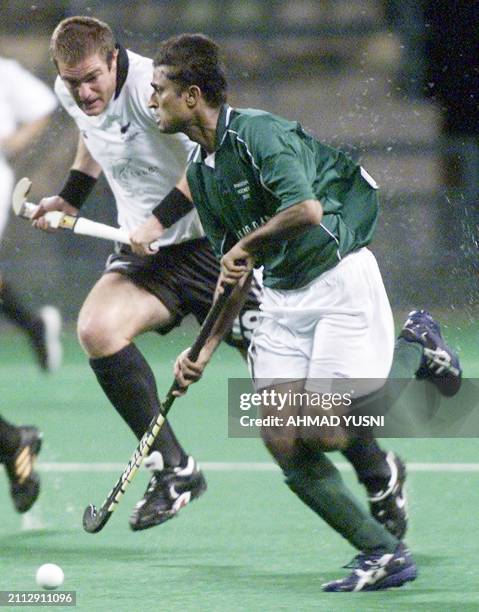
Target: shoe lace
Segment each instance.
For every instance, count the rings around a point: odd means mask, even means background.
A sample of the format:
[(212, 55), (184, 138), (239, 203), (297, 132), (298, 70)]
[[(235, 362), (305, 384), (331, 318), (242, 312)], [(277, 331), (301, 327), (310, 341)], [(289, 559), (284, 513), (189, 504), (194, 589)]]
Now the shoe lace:
[(427, 326), (431, 328), (436, 332), (440, 332), (440, 326), (436, 320), (427, 312), (422, 310), (417, 311), (412, 311), (408, 316), (408, 321), (415, 325), (423, 327)]
[(155, 498), (167, 501), (167, 502), (171, 501), (171, 497), (169, 491), (168, 481), (168, 477), (173, 470), (165, 469), (161, 471), (153, 471), (152, 475), (148, 484), (145, 496), (150, 495), (153, 493), (155, 494)]
[(153, 472), (146, 489), (142, 499), (138, 501), (134, 508), (134, 514), (139, 511), (144, 504), (147, 499), (154, 494), (156, 500), (165, 502), (166, 506), (170, 501), (169, 492), (163, 487), (157, 487), (159, 479), (156, 472)]
[(343, 568), (356, 570), (357, 569), (362, 569), (368, 566), (373, 566), (378, 562), (376, 561), (383, 556), (384, 552), (379, 550), (378, 552), (368, 553), (360, 553), (353, 558), (350, 562), (343, 566)]

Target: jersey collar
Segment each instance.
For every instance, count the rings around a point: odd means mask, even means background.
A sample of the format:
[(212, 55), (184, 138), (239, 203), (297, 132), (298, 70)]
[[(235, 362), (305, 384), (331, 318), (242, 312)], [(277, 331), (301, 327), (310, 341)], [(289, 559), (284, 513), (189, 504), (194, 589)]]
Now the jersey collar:
[(216, 141), (217, 145), (216, 149), (220, 148), (222, 144), (232, 117), (233, 112), (233, 108), (227, 104), (223, 104), (220, 110), (216, 131)]
[(116, 85), (114, 99), (117, 99), (126, 80), (128, 73), (129, 64), (129, 60), (126, 49), (117, 43), (116, 47), (118, 50), (117, 66)]
[[(227, 129), (233, 116), (234, 110), (232, 107), (227, 104), (223, 104), (220, 109), (216, 130), (216, 144), (217, 142), (216, 151), (220, 148), (223, 142), (227, 132)], [(208, 152), (199, 145), (197, 149), (193, 151), (191, 158), (190, 158), (192, 162), (204, 162), (209, 155)]]

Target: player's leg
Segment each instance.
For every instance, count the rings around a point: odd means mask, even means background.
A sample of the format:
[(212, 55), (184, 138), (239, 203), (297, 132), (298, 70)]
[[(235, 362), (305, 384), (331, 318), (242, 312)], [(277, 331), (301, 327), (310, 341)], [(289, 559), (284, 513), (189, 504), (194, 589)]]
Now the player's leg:
[[(158, 297), (170, 313), (170, 317), (162, 317), (162, 322), (156, 327), (159, 334), (166, 334), (188, 314), (193, 314), (201, 325), (212, 304), (219, 273), (219, 265), (207, 240), (199, 239), (161, 249), (157, 267), (153, 261), (152, 270), (143, 274), (141, 278), (130, 270), (132, 266), (122, 271), (123, 274), (130, 274), (133, 281), (142, 285), (150, 292)], [(173, 468), (163, 468), (163, 455), (159, 453), (151, 453), (150, 457), (145, 460), (145, 464), (151, 468), (154, 474), (151, 484), (144, 497), (137, 505), (130, 519), (130, 527), (135, 530), (144, 529), (174, 516), (179, 509), (191, 500), (201, 495), (206, 488), (206, 482), (196, 463), (192, 457), (187, 458), (187, 462)], [(245, 355), (249, 342), (249, 336), (256, 314), (250, 310), (258, 308), (257, 287), (256, 284), (242, 310), (240, 330), (236, 337), (229, 342)], [(120, 261), (113, 259), (113, 270), (117, 262), (121, 265)], [(136, 259), (130, 257), (130, 261), (134, 267)], [(170, 491), (176, 492), (176, 498), (171, 497)]]
[[(365, 381), (371, 388), (361, 390), (363, 405), (369, 393), (374, 400), (376, 391), (384, 383), (389, 371), (393, 353), (394, 337), (393, 318), (380, 273), (373, 255), (365, 249), (360, 252), (349, 256), (313, 287), (309, 299), (318, 304), (324, 303), (324, 313), (316, 326), (311, 353), (311, 363), (308, 373), (308, 389), (315, 391), (322, 390), (321, 386), (330, 382), (338, 386), (343, 381)], [(395, 536), (403, 537), (407, 527), (407, 512), (403, 487), (405, 478), (405, 468), (402, 460), (393, 453), (384, 451), (379, 445), (371, 429), (363, 428), (352, 431), (346, 445), (340, 450), (353, 467), (360, 482), (366, 487), (369, 498), (382, 501), (371, 506), (372, 515), (387, 527)], [(355, 398), (360, 397), (356, 388)], [(353, 406), (359, 401), (353, 398)]]
[[(339, 472), (322, 451), (321, 430), (317, 428), (318, 438), (314, 441), (309, 435), (307, 441), (302, 437), (303, 433), (302, 428), (284, 424), (293, 416), (297, 408), (289, 406), (280, 411), (283, 417), (282, 425), (262, 427), (262, 436), (264, 443), (283, 471), (287, 485), (309, 507), (355, 547), (364, 552), (371, 552), (379, 548), (392, 552), (398, 546), (398, 540), (384, 529), (361, 505), (345, 484)], [(280, 383), (267, 389), (279, 395), (304, 391), (304, 381), (298, 381), (291, 383)], [(262, 417), (277, 415), (277, 409), (265, 405), (262, 410)]]
[(16, 326), (28, 335), (39, 365), (43, 370), (51, 372), (56, 370), (60, 366), (62, 358), (62, 347), (60, 339), (61, 327), (61, 316), (57, 308), (50, 306), (46, 306), (35, 312), (25, 305), (24, 301), (19, 295), (7, 282), (4, 276), (0, 274), (0, 312), (5, 316)]
[[(306, 505), (352, 545), (361, 551), (357, 558), (361, 573), (353, 573), (345, 579), (326, 585), (325, 590), (361, 590), (368, 585), (375, 589), (399, 586), (416, 577), (416, 568), (414, 562), (402, 543), (368, 513), (346, 485), (335, 466), (321, 450), (320, 439), (316, 446), (310, 437), (307, 444), (301, 436), (296, 435), (299, 428), (281, 425), (262, 427), (262, 437), (267, 447), (283, 471), (286, 484)], [(303, 382), (282, 383), (268, 389), (278, 394), (300, 392), (304, 390)], [(278, 416), (277, 409), (264, 406), (261, 417)], [(295, 414), (295, 409), (288, 408), (281, 411), (284, 423), (288, 423), (287, 419)]]
[[(159, 400), (155, 378), (150, 366), (133, 342), (134, 338), (145, 331), (164, 326), (171, 322), (172, 316), (167, 308), (155, 295), (132, 282), (125, 274), (107, 273), (96, 284), (85, 301), (79, 316), (78, 331), (80, 342), (90, 358), (90, 364), (102, 389), (119, 414), (139, 440), (159, 410)], [(188, 489), (191, 497), (198, 496), (207, 486), (193, 458), (189, 457), (179, 443), (170, 425), (166, 422), (152, 448), (149, 456), (144, 462), (154, 471), (151, 482), (154, 486), (142, 500), (143, 516), (135, 518), (134, 524), (141, 524), (141, 528), (150, 527), (165, 521), (174, 516), (181, 506), (172, 496), (168, 485), (171, 475), (179, 473), (183, 488)], [(147, 501), (155, 501), (154, 516), (146, 513), (150, 504), (146, 505)]]
[[(282, 469), (289, 487), (302, 501), (361, 552), (365, 559), (372, 561), (379, 557), (382, 563), (401, 556), (399, 541), (368, 513), (346, 486), (339, 473), (323, 452), (325, 442), (323, 432), (320, 427), (315, 426), (313, 431), (305, 431), (301, 425), (292, 428), (282, 408), (281, 413), (282, 422), (270, 420), (274, 425), (262, 428), (262, 437), (267, 447)], [(301, 380), (310, 369), (311, 343), (309, 328), (315, 329), (315, 314), (298, 317), (299, 307), (295, 310), (292, 303), (280, 303), (280, 292), (274, 292), (273, 298), (269, 300), (270, 290), (266, 290), (263, 307), (267, 316), (270, 305), (279, 308), (286, 306), (280, 322), (275, 318), (263, 318), (254, 334), (250, 350), (250, 359), (255, 385), (258, 390), (267, 386), (274, 389), (276, 395), (304, 390), (304, 382), (279, 382), (284, 377)], [(262, 417), (278, 416), (278, 408), (271, 403), (262, 407)], [(331, 449), (335, 443), (344, 444), (344, 438), (327, 432), (326, 446)], [(288, 410), (302, 414), (298, 407), (289, 405)], [(319, 304), (317, 316), (321, 317), (326, 312)], [(398, 585), (411, 578), (398, 577)]]
[(440, 393), (446, 396), (453, 396), (460, 390), (462, 371), (457, 353), (443, 340), (440, 326), (426, 310), (415, 310), (410, 312), (408, 318), (404, 324), (396, 343), (395, 352), (395, 357), (389, 378), (411, 378), (411, 370), (418, 379), (430, 380), (436, 386)]
[[(342, 453), (354, 468), (358, 479), (367, 489), (371, 513), (379, 520), (396, 536), (403, 537), (407, 528), (407, 503), (404, 486), (406, 475), (406, 469), (403, 460), (392, 452), (387, 452), (382, 449), (370, 429), (361, 428)], [(399, 338), (395, 345), (392, 365), (389, 377), (399, 379), (410, 379), (414, 377), (423, 359), (423, 350), (420, 344), (409, 342)]]
[(0, 461), (5, 467), (10, 484), (10, 493), (16, 510), (23, 513), (30, 509), (38, 497), (40, 490), (40, 480), (38, 475), (34, 470), (34, 464), (41, 447), (41, 434), (37, 428), (32, 426), (16, 426), (0, 417)]
[[(28, 335), (40, 366), (45, 371), (55, 371), (60, 365), (62, 357), (62, 347), (60, 342), (61, 322), (60, 314), (57, 309), (51, 306), (45, 307), (37, 313), (25, 304), (25, 300), (8, 284), (4, 273), (0, 272), (0, 312), (16, 326)], [(8, 218), (8, 214), (11, 208), (10, 201), (13, 184), (13, 173), (4, 164), (0, 164), (0, 240), (4, 233)]]

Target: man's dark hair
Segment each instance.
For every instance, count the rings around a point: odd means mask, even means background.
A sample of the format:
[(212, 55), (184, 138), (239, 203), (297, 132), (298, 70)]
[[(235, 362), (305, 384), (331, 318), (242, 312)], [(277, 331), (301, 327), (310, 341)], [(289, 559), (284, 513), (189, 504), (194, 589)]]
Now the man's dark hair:
[(184, 34), (170, 38), (162, 43), (154, 62), (155, 67), (163, 65), (172, 67), (172, 71), (168, 73), (168, 78), (178, 84), (180, 92), (192, 85), (197, 85), (201, 90), (205, 101), (212, 106), (217, 107), (226, 102), (227, 94), (227, 84), (223, 66), (219, 57), (219, 48), (217, 44), (206, 36), (201, 34)]

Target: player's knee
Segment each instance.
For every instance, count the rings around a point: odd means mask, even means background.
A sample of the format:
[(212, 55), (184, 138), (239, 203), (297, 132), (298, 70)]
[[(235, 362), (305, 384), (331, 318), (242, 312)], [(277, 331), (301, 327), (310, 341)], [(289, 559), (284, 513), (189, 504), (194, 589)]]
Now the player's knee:
[(261, 436), (266, 447), (273, 457), (283, 470), (288, 469), (297, 462), (299, 455), (298, 445), (296, 439), (290, 435), (286, 435), (280, 436), (269, 428), (263, 427), (261, 430)]
[(112, 347), (115, 343), (117, 334), (108, 317), (103, 316), (99, 312), (95, 317), (80, 313), (77, 325), (77, 333), (79, 341), (84, 350), (92, 357), (96, 357), (113, 352)]
[(348, 438), (344, 432), (344, 431), (337, 427), (338, 431), (329, 433), (325, 433), (313, 437), (308, 434), (302, 437), (302, 443), (304, 447), (314, 453), (319, 452), (328, 452), (344, 450), (348, 444)]

